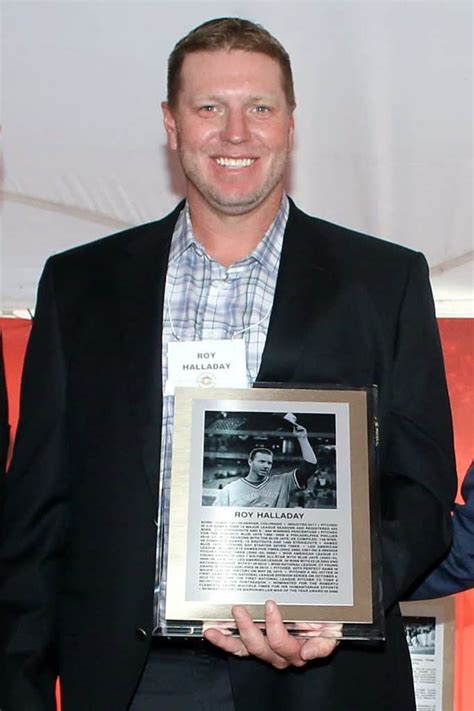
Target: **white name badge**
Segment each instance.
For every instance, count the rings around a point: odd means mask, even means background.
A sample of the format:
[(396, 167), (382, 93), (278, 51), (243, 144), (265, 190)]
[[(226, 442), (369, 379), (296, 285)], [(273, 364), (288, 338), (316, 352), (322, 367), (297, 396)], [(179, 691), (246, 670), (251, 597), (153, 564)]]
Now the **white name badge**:
[(168, 342), (168, 378), (165, 388), (165, 395), (174, 395), (175, 387), (225, 387), (244, 388), (248, 387), (245, 344), (243, 339), (236, 340), (215, 340), (172, 342)]

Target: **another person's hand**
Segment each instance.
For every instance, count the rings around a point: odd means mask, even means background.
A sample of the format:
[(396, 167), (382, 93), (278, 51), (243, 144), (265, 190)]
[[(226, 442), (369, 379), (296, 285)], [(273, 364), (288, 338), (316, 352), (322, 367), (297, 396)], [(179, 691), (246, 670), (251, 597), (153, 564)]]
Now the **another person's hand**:
[(281, 670), (291, 666), (300, 667), (305, 665), (308, 661), (329, 656), (337, 646), (339, 640), (320, 636), (331, 631), (336, 637), (341, 628), (341, 625), (319, 624), (304, 626), (310, 637), (298, 637), (290, 635), (283, 621), (278, 606), (272, 601), (267, 601), (265, 605), (265, 623), (263, 627), (255, 624), (244, 606), (236, 606), (231, 610), (240, 636), (231, 636), (227, 630), (218, 627), (208, 628), (204, 633), (205, 639), (226, 652), (242, 657), (253, 656), (264, 661)]

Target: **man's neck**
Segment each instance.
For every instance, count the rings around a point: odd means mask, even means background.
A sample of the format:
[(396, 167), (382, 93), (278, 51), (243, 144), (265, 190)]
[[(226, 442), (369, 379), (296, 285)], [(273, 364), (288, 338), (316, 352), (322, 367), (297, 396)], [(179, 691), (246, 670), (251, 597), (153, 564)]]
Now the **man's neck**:
[(251, 483), (255, 484), (259, 484), (263, 482), (268, 476), (269, 475), (258, 475), (251, 471), (248, 471), (250, 472), (246, 475), (245, 479)]
[(188, 195), (188, 204), (194, 237), (203, 246), (210, 257), (227, 267), (252, 253), (259, 243), (274, 220), (280, 207), (283, 191), (281, 190), (268, 197), (266, 201), (250, 212), (239, 215), (224, 215), (196, 198), (192, 194)]

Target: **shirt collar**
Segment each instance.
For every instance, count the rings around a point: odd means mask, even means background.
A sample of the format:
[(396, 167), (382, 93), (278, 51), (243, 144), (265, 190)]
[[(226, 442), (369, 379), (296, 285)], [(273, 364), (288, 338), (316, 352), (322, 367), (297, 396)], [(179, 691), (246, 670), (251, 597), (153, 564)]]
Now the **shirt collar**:
[[(284, 234), (289, 213), (289, 201), (287, 196), (284, 192), (277, 215), (257, 246), (251, 254), (234, 264), (246, 264), (253, 260), (258, 262), (261, 266), (269, 272), (277, 271), (279, 264)], [(169, 256), (169, 264), (177, 259), (189, 249), (193, 248), (198, 255), (203, 256), (212, 261), (202, 245), (196, 241), (193, 234), (191, 221), (187, 205), (185, 205), (179, 215), (175, 227), (172, 238)]]

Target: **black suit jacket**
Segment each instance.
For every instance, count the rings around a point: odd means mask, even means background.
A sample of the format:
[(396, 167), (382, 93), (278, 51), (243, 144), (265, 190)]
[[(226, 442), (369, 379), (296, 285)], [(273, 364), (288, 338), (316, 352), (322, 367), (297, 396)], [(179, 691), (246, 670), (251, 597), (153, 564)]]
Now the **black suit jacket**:
[[(58, 670), (61, 675), (65, 711), (126, 709), (147, 655), (152, 624), (161, 407), (161, 336), (164, 288), (170, 240), (179, 209), (164, 219), (50, 258), (42, 275), (35, 320), (27, 354), (22, 393), (22, 414), (12, 468), (5, 481), (0, 599), (5, 711), (53, 709), (52, 682)], [(389, 615), (386, 644), (375, 647), (342, 643), (333, 658), (300, 669), (281, 673), (254, 660), (229, 659), (237, 709), (311, 708), (346, 711), (376, 709), (407, 711), (413, 707), (408, 655), (396, 603), (445, 551), (450, 542), (450, 509), (455, 489), (450, 417), (439, 344), (424, 258), (417, 253), (308, 217), (292, 205), (285, 236), (273, 308), (258, 380), (270, 382), (373, 384), (379, 385), (381, 490), (383, 519), (384, 599)]]

